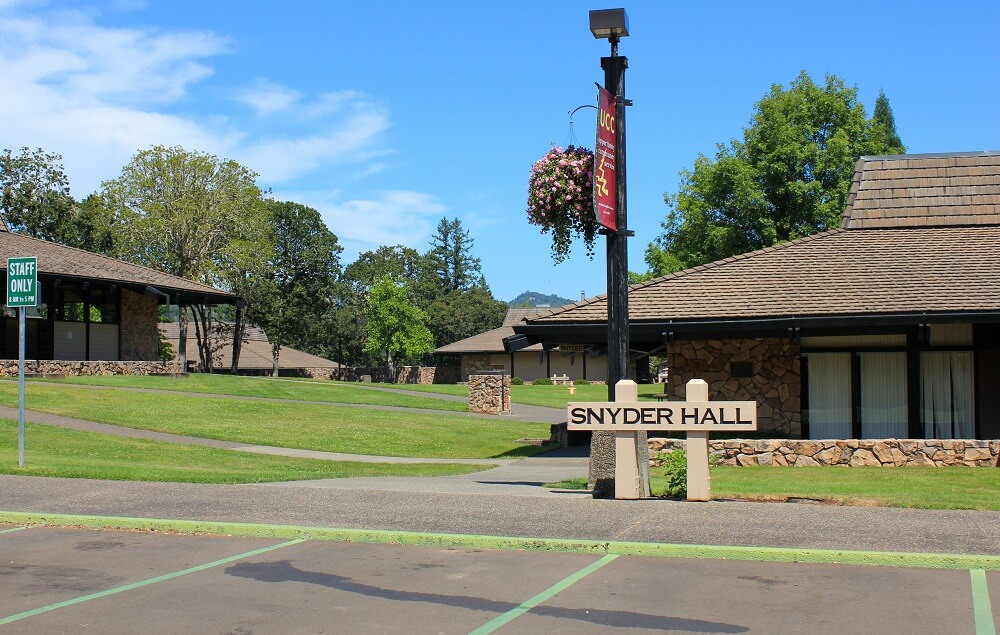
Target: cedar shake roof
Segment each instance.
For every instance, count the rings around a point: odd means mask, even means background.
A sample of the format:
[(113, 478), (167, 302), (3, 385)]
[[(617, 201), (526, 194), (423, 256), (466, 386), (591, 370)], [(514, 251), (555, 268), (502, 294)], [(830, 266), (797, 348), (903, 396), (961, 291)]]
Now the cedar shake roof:
[(38, 273), (42, 277), (98, 281), (142, 290), (147, 284), (172, 295), (179, 292), (190, 297), (209, 297), (212, 303), (230, 303), (236, 301), (236, 295), (213, 287), (148, 268), (87, 251), (7, 231), (0, 230), (0, 267), (5, 271), (8, 257), (33, 256), (38, 257)]
[[(863, 157), (858, 164), (842, 228), (682, 271), (629, 288), (629, 315), (632, 322), (705, 321), (975, 312), (1000, 313), (1000, 153), (983, 153), (970, 155)], [(606, 323), (606, 295), (557, 309), (527, 322), (532, 326)]]
[(1000, 225), (1000, 153), (985, 152), (973, 154), (925, 155), (905, 155), (882, 157), (863, 157), (858, 161), (844, 216), (843, 228), (852, 229), (963, 225)]
[[(247, 326), (245, 339), (241, 347), (239, 365), (239, 370), (269, 370), (273, 368), (272, 351), (271, 345), (266, 335), (260, 328)], [(279, 353), (279, 369), (307, 369), (324, 368), (337, 369), (337, 362), (288, 347), (282, 347)], [(222, 369), (230, 369), (232, 360), (232, 341), (231, 336), (213, 339), (214, 343), (221, 346), (216, 356), (217, 362), (216, 367)], [(179, 328), (177, 323), (161, 323), (157, 326), (176, 352), (179, 344)], [(186, 345), (187, 361), (197, 361), (199, 357), (193, 323), (189, 325)]]
[[(445, 354), (478, 353), (504, 353), (503, 339), (514, 335), (513, 326), (522, 323), (527, 318), (532, 318), (549, 310), (533, 307), (509, 307), (502, 326), (438, 348), (434, 353)], [(526, 352), (536, 352), (542, 350), (541, 344), (536, 344), (520, 350)]]

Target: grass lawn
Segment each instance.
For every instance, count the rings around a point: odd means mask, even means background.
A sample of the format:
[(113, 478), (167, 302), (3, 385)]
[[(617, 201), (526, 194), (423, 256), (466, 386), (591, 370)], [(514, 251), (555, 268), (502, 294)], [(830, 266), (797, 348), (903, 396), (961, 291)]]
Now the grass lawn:
[(31, 383), (38, 382), (100, 386), (141, 388), (226, 395), (372, 405), (381, 405), (464, 412), (468, 411), (467, 403), (367, 389), (349, 383), (315, 380), (310, 382), (268, 378), (199, 373), (184, 377), (115, 375), (72, 377), (56, 379), (32, 379)]
[[(512, 403), (557, 408), (565, 408), (569, 401), (587, 401), (602, 402), (607, 401), (608, 389), (606, 385), (601, 384), (575, 385), (575, 395), (570, 395), (567, 385), (514, 385), (511, 389)], [(464, 396), (468, 397), (468, 386), (443, 384), (419, 385), (374, 384), (379, 386), (424, 392)], [(638, 384), (639, 401), (654, 401), (654, 395), (663, 394), (663, 384)]]
[(874, 504), (886, 506), (937, 509), (967, 509), (1000, 510), (1000, 469), (957, 467), (917, 467), (895, 468), (863, 467), (842, 468), (818, 467), (737, 467), (719, 466), (712, 469), (713, 496), (758, 499), (797, 497), (820, 499), (852, 504)]
[[(567, 386), (524, 385), (520, 386), (512, 386), (512, 399), (514, 403), (561, 408), (565, 408), (569, 401), (588, 402), (608, 402), (608, 385), (589, 384), (575, 386), (575, 395), (570, 395)], [(639, 401), (653, 401), (656, 394), (663, 394), (663, 384), (638, 384), (638, 391)]]
[(339, 462), (267, 455), (120, 437), (33, 424), (26, 424), (25, 468), (17, 466), (18, 442), (17, 422), (0, 418), (0, 473), (25, 475), (123, 480), (208, 483), (247, 483), (363, 476), (432, 476), (462, 474), (480, 470), (487, 467), (455, 464), (392, 464)]
[(357, 386), (374, 386), (409, 391), (458, 396), (467, 398), (469, 394), (469, 390), (468, 385), (462, 384), (406, 384), (372, 383), (345, 382), (346, 385)]
[[(173, 391), (342, 403), (397, 406), (467, 412), (467, 403), (433, 398), (433, 394), (468, 397), (468, 386), (452, 384), (398, 384), (296, 380), (209, 374), (192, 374), (185, 378), (175, 378), (160, 376), (91, 376), (56, 379), (32, 379), (31, 382), (40, 382), (97, 386), (146, 388)], [(577, 385), (575, 395), (570, 395), (567, 386), (524, 385), (512, 387), (512, 401), (516, 403), (564, 409), (569, 401), (607, 401), (607, 385)], [(663, 393), (663, 384), (638, 384), (639, 401), (652, 401), (654, 395)], [(417, 392), (428, 393), (428, 397), (370, 390), (371, 386)]]
[[(79, 389), (70, 385), (31, 381), (26, 387), (27, 409), (128, 427), (252, 444), (370, 455), (447, 458), (482, 458), (531, 455), (542, 451), (541, 447), (516, 443), (518, 438), (548, 438), (549, 424), (519, 422), (501, 418), (495, 420), (454, 415), (400, 412), (332, 405), (304, 404), (203, 397), (165, 393), (130, 393), (112, 389)], [(17, 407), (17, 382), (0, 382), (0, 404)]]
[[(848, 468), (824, 467), (742, 467), (716, 466), (711, 469), (713, 499), (738, 498), (754, 500), (786, 500), (790, 498), (814, 499), (842, 504), (941, 509), (1000, 510), (1000, 469), (956, 467), (930, 468), (917, 467), (897, 468), (864, 467)], [(666, 481), (662, 468), (650, 468), (653, 495), (663, 495)], [(554, 484), (559, 487), (570, 489), (586, 489), (586, 478), (578, 478)]]

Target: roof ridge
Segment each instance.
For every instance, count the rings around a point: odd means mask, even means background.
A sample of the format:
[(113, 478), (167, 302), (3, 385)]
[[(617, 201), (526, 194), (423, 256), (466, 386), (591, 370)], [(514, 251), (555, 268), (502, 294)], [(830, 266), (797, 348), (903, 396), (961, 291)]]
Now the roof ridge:
[(859, 158), (863, 160), (881, 160), (879, 161), (933, 158), (975, 157), (978, 156), (1000, 156), (1000, 150), (982, 150), (980, 151), (948, 152), (916, 153), (912, 154), (880, 155), (863, 155)]

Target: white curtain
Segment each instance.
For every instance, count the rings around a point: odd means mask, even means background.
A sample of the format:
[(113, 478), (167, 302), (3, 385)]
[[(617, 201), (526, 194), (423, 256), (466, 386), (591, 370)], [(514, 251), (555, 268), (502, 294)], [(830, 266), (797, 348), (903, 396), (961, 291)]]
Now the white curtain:
[(908, 428), (906, 354), (901, 352), (880, 352), (878, 353), (859, 353), (860, 365), (860, 389), (862, 437), (866, 439), (903, 438), (908, 437)]
[(807, 357), (808, 363), (809, 434), (812, 439), (842, 439), (851, 438), (851, 358), (849, 353), (809, 353)]
[(921, 354), (921, 384), (922, 418), (925, 436), (929, 438), (945, 438), (974, 439), (973, 365), (973, 353), (966, 351), (953, 351), (951, 352), (925, 352)]

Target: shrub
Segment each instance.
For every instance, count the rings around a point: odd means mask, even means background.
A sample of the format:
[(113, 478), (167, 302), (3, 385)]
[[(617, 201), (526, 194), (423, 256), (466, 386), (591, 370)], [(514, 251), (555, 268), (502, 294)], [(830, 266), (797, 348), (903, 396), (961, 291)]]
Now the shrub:
[(532, 385), (552, 385), (552, 380), (549, 378), (540, 378), (532, 381)]
[(590, 385), (591, 383), (590, 381), (583, 379), (579, 379), (581, 380), (575, 380), (575, 385)]
[(665, 494), (670, 496), (686, 498), (687, 469), (687, 455), (685, 450), (676, 449), (672, 451), (660, 453), (660, 460), (667, 480)]
[(519, 377), (515, 376), (511, 378), (511, 384), (514, 385), (524, 385), (524, 381)]

